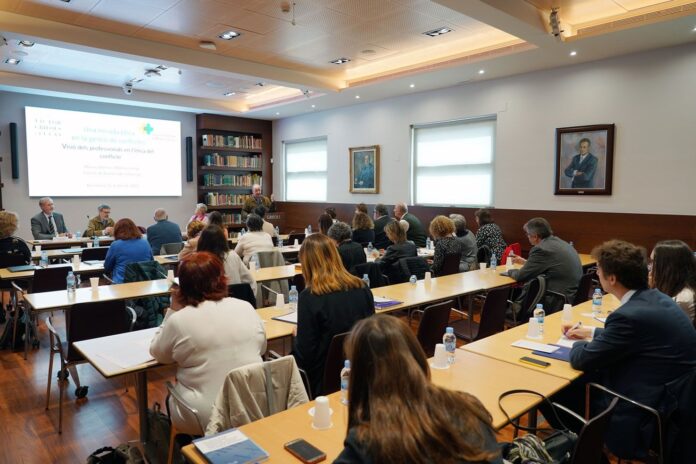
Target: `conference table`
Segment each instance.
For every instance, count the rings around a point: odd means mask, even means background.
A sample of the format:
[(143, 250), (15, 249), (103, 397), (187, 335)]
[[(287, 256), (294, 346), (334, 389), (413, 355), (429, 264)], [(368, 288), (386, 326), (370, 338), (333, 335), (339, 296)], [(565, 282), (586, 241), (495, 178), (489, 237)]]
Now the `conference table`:
[[(520, 366), (510, 366), (506, 363), (468, 352), (459, 351), (455, 363), (445, 370), (431, 368), (431, 377), (434, 384), (448, 389), (465, 392), (477, 397), (491, 414), (494, 429), (500, 429), (509, 422), (497, 405), (499, 395), (511, 389), (530, 389), (546, 395), (552, 395), (568, 385), (568, 380), (554, 377), (542, 372), (530, 372)], [(317, 430), (312, 427), (312, 420), (307, 411), (314, 405), (314, 401), (239, 427), (244, 434), (253, 440), (271, 456), (267, 462), (274, 463), (294, 462), (294, 458), (284, 450), (283, 444), (297, 438), (303, 438), (327, 454), (327, 462), (332, 462), (341, 452), (347, 429), (347, 406), (340, 403), (340, 392), (328, 396), (330, 406), (333, 411), (331, 428), (324, 430)], [(503, 400), (503, 405), (511, 418), (519, 417), (537, 405), (541, 398), (531, 395), (513, 395)], [(183, 448), (183, 454), (191, 464), (204, 464), (208, 462), (197, 450), (193, 444)]]
[[(153, 328), (76, 342), (72, 344), (103, 377), (108, 379), (127, 374), (136, 374), (136, 394), (139, 418), (139, 436), (141, 444), (147, 441), (147, 374), (149, 370), (163, 366), (149, 355), (149, 349), (150, 343), (158, 328)], [(264, 323), (267, 341), (293, 336), (294, 325), (274, 320), (271, 318), (287, 313), (285, 309), (269, 308), (256, 310)]]
[[(70, 266), (74, 274), (89, 274), (102, 273), (104, 270), (103, 261), (98, 261), (100, 262), (88, 263), (82, 262), (76, 265), (71, 263), (49, 265), (48, 268), (52, 268)], [(35, 270), (40, 267), (35, 265), (35, 269), (31, 269), (14, 272), (9, 269), (11, 268), (0, 268), (0, 280), (29, 280), (33, 279)]]
[[(73, 238), (61, 238), (41, 240), (28, 240), (27, 243), (31, 246), (29, 247), (41, 246), (43, 251), (44, 250), (63, 249), (77, 246), (86, 247), (88, 243), (92, 243), (94, 239), (89, 237)], [(106, 245), (111, 243), (114, 239), (111, 237), (104, 236), (99, 238), (100, 245)]]

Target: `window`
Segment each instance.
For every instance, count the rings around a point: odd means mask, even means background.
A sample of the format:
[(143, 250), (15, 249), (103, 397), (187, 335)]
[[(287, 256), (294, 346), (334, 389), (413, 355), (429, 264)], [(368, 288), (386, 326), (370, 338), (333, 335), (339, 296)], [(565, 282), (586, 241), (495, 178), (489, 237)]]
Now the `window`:
[(326, 138), (288, 142), (284, 142), (285, 160), (285, 201), (327, 201), (327, 142)]
[(471, 206), (492, 205), (493, 161), (496, 122), (495, 118), (480, 118), (442, 123), (412, 126), (412, 150), (413, 204)]

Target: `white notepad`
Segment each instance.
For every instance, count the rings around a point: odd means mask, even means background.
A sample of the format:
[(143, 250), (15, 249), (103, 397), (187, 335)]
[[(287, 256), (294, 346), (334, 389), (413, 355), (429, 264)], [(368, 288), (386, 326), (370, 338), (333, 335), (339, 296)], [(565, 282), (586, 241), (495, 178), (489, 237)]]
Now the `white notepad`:
[(279, 316), (274, 317), (271, 319), (294, 324), (297, 324), (297, 312), (292, 312), (287, 314)]
[(519, 340), (511, 344), (512, 346), (530, 350), (534, 351), (538, 351), (546, 353), (552, 353), (559, 349), (557, 348), (559, 347), (546, 344), (528, 341), (529, 340)]

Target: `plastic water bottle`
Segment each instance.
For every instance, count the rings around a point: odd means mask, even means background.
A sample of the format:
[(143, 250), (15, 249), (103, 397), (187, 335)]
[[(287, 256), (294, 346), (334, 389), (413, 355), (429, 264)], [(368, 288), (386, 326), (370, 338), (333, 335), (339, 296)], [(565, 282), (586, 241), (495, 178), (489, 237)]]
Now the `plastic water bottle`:
[(40, 267), (43, 268), (47, 268), (49, 264), (48, 255), (46, 251), (41, 251), (40, 262)]
[(98, 236), (95, 236), (93, 240), (93, 247), (99, 247), (99, 240)]
[(595, 317), (601, 314), (602, 302), (603, 294), (600, 288), (595, 288), (594, 292), (592, 296), (592, 313)]
[(72, 271), (70, 271), (67, 276), (66, 280), (66, 284), (67, 292), (70, 294), (74, 294), (76, 290), (76, 280), (75, 276)]
[(373, 242), (369, 242), (367, 248), (368, 256), (371, 256), (374, 251), (374, 247), (372, 243)]
[(447, 327), (444, 335), (443, 336), (443, 343), (445, 347), (445, 351), (447, 352), (447, 360), (450, 365), (455, 362), (456, 346), (456, 337), (453, 331), (453, 327)]
[(344, 366), (340, 373), (340, 401), (344, 404), (348, 405), (348, 393), (350, 373), (351, 368), (349, 359), (344, 361)]
[(543, 337), (544, 331), (544, 326), (545, 312), (542, 304), (537, 304), (535, 309), (533, 313), (533, 317), (537, 320), (539, 327), (539, 335)]
[(307, 235), (311, 235), (312, 233), (312, 228), (311, 224), (307, 226)]
[(490, 268), (494, 271), (496, 270), (497, 266), (497, 259), (495, 254), (492, 254), (491, 257)]
[(288, 299), (289, 307), (292, 312), (296, 312), (297, 310), (298, 304), (298, 300), (299, 296), (297, 291), (296, 286), (292, 285), (291, 288), (289, 292)]
[(279, 226), (275, 226), (275, 232), (276, 236), (280, 236), (280, 231)]
[(366, 283), (367, 288), (370, 288), (370, 280), (368, 274), (363, 274), (362, 281)]
[(574, 244), (573, 241), (570, 241), (569, 243), (572, 248), (574, 248)]
[(432, 248), (432, 243), (430, 238), (428, 236), (426, 239), (426, 248), (427, 250), (431, 250)]
[(282, 248), (284, 244), (283, 245), (283, 240), (279, 238), (278, 239), (278, 247), (281, 248)]
[(414, 285), (417, 283), (417, 278), (415, 274), (410, 276), (409, 282)]
[(249, 261), (254, 263), (254, 269), (257, 270), (260, 268), (259, 265), (259, 261), (258, 254), (254, 253), (250, 259), (251, 260)]
[(81, 233), (78, 229), (78, 231), (76, 231), (75, 236), (76, 239), (80, 239), (81, 237)]
[(245, 235), (246, 233), (246, 229), (244, 228), (242, 228), (240, 232), (240, 237)]

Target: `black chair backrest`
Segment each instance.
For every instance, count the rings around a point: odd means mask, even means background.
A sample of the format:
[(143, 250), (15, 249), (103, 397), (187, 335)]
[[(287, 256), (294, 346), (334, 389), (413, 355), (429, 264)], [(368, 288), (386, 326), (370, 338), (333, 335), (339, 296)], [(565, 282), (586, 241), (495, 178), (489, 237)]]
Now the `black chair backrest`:
[(103, 302), (78, 304), (66, 312), (66, 340), (68, 344), (68, 350), (67, 361), (72, 362), (82, 360), (82, 356), (73, 346), (73, 342), (108, 336), (130, 331), (131, 319), (124, 300), (115, 300)]
[(502, 332), (504, 328), (507, 303), (510, 293), (510, 287), (494, 288), (488, 292), (481, 311), (480, 321), (478, 331), (473, 341), (478, 340)]
[(572, 304), (575, 306), (584, 302), (590, 299), (590, 292), (592, 288), (593, 279), (597, 274), (590, 272), (583, 275), (580, 280), (575, 298)]
[(301, 274), (296, 274), (291, 280), (291, 285), (294, 285), (299, 294), (305, 287), (305, 280), (303, 275)]
[(479, 248), (478, 247), (477, 256), (477, 263), (489, 263), (492, 255), (492, 253), (490, 249), (487, 245), (484, 245)]
[(232, 297), (249, 302), (252, 306), (252, 307), (256, 308), (256, 298), (251, 287), (249, 283), (240, 283), (238, 284), (234, 284), (228, 285), (228, 293), (230, 297)]
[(377, 288), (382, 287), (388, 285), (388, 280), (386, 280), (382, 274), (379, 264), (372, 262), (358, 264), (353, 267), (352, 274), (360, 278), (367, 274), (370, 281), (370, 288)]
[(58, 266), (36, 269), (29, 292), (32, 293), (39, 293), (52, 291), (65, 290), (67, 284), (66, 279), (68, 274), (72, 269), (72, 265), (65, 265), (63, 266)]
[(436, 343), (442, 343), (442, 339), (449, 322), (450, 311), (453, 305), (453, 300), (443, 302), (426, 307), (424, 311), (418, 328), (417, 337), (423, 349), (428, 357), (433, 357)]
[(518, 322), (522, 323), (527, 322), (528, 318), (531, 317), (536, 306), (542, 299), (546, 291), (545, 277), (541, 276), (538, 276), (527, 282), (524, 286), (522, 292), (524, 296), (520, 302), (520, 310), (518, 316)]
[(579, 434), (572, 453), (570, 464), (600, 463), (602, 460), (604, 440), (604, 435), (619, 398), (614, 398), (605, 410), (591, 419), (584, 425)]
[(459, 266), (461, 258), (461, 253), (453, 253), (449, 254), (446, 254), (443, 261), (442, 267), (436, 276), (444, 276), (454, 274), (459, 272)]
[(81, 260), (84, 261), (101, 261), (105, 260), (109, 247), (97, 247), (95, 248), (83, 248), (81, 255), (82, 255)]
[(340, 373), (343, 368), (345, 359), (343, 345), (344, 347), (344, 341), (349, 332), (334, 335), (328, 349), (324, 370), (323, 383), (323, 390), (320, 395), (328, 395), (340, 390)]
[(289, 245), (293, 245), (296, 239), (298, 242), (298, 244), (302, 244), (305, 237), (305, 233), (290, 233), (288, 239), (287, 244)]
[(167, 243), (162, 245), (160, 249), (160, 254), (177, 254), (182, 250), (184, 245), (183, 242), (174, 242), (172, 243)]
[[(16, 253), (0, 253), (0, 268), (8, 268), (8, 267), (24, 265), (28, 264), (25, 259), (23, 255)], [(8, 280), (4, 281), (0, 281), (0, 290), (8, 290), (13, 288), (11, 281)]]
[(274, 247), (277, 247), (278, 243), (278, 237), (274, 235), (272, 237), (271, 235), (272, 242)]
[(413, 257), (403, 258), (399, 259), (398, 263), (402, 273), (405, 277), (405, 281), (407, 281), (411, 275), (416, 275), (417, 279), (421, 280), (430, 269), (427, 263), (423, 257), (417, 256), (419, 257)]

